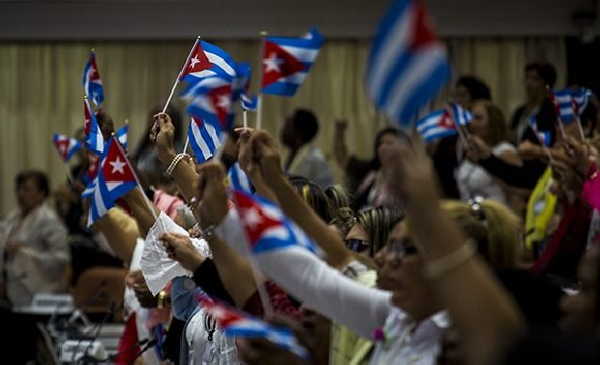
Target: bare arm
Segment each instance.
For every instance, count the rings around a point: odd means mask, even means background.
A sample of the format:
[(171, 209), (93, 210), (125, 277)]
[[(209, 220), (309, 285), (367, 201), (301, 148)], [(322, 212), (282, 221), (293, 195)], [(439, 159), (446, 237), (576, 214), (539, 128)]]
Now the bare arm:
[(112, 208), (94, 225), (94, 229), (104, 234), (110, 247), (119, 258), (128, 266), (131, 262), (137, 239), (140, 235), (138, 227), (135, 220), (128, 216), (124, 211), (119, 208)]
[[(296, 192), (294, 188), (289, 184), (281, 169), (280, 155), (271, 136), (263, 131), (255, 131), (248, 142), (248, 151), (249, 157), (262, 179), (276, 197), (284, 213), (317, 242), (327, 255), (326, 261), (333, 267), (340, 268), (348, 264), (353, 258), (353, 253), (346, 248), (339, 234), (330, 228)], [(270, 160), (259, 154), (264, 145), (273, 153)]]

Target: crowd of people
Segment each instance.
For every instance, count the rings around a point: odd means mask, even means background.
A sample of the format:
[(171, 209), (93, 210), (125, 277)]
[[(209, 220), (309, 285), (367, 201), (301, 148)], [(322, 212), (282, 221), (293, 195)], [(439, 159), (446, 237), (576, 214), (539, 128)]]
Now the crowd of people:
[[(126, 323), (115, 364), (443, 364), (600, 364), (600, 216), (595, 211), (599, 140), (597, 130), (599, 103), (593, 96), (577, 123), (563, 126), (551, 96), (557, 77), (553, 65), (533, 62), (524, 69), (526, 100), (509, 121), (494, 101), (489, 87), (480, 78), (465, 75), (456, 81), (453, 101), (473, 113), (466, 132), (425, 145), (415, 132), (388, 127), (376, 133), (372, 160), (361, 160), (346, 145), (347, 121), (338, 120), (332, 145), (336, 162), (345, 179), (335, 186), (332, 169), (315, 143), (320, 124), (312, 111), (300, 108), (283, 121), (279, 141), (266, 131), (240, 127), (231, 132), (217, 158), (198, 165), (183, 149), (185, 130), (177, 110), (151, 111), (143, 141), (129, 155), (144, 189), (134, 189), (88, 230), (86, 226), (88, 203), (80, 197), (95, 156), (82, 149), (70, 181), (52, 194), (44, 172), (24, 170), (15, 179), (19, 207), (1, 225), (3, 315), (14, 324), (17, 310), (28, 305), (36, 293), (76, 291), (87, 284), (86, 273), (101, 265), (119, 274), (92, 277), (118, 289), (111, 303), (124, 308), (116, 318)], [(248, 177), (256, 195), (271, 201), (318, 246), (319, 255), (303, 249), (278, 249), (251, 257), (241, 214), (233, 199), (226, 172), (237, 162)], [(310, 355), (304, 358), (265, 339), (230, 338), (212, 315), (197, 299), (200, 292), (277, 326), (289, 328)], [(141, 266), (156, 264), (155, 260), (187, 273), (167, 279), (142, 272)], [(98, 120), (107, 141), (114, 129), (110, 115), (100, 111)], [(549, 132), (551, 143), (542, 146), (538, 132)], [(47, 199), (53, 194), (55, 210)]]

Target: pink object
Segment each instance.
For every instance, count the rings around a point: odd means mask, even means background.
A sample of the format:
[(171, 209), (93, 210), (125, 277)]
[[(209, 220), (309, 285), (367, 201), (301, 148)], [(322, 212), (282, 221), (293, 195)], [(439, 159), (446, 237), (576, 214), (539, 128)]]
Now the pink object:
[(177, 215), (177, 209), (185, 203), (182, 200), (175, 196), (168, 194), (161, 190), (156, 190), (154, 194), (154, 203), (158, 209), (162, 211), (174, 220)]
[(595, 166), (594, 166), (590, 172), (588, 180), (584, 183), (582, 197), (592, 208), (596, 210), (600, 210), (600, 176), (599, 172)]
[(373, 331), (373, 337), (374, 341), (378, 342), (386, 340), (385, 339), (385, 334), (382, 328), (378, 328)]

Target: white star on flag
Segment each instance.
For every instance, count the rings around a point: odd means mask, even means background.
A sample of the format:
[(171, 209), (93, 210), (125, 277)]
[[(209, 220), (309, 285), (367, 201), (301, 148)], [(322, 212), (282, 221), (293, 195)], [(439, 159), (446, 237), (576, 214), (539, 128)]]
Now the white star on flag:
[(262, 222), (262, 218), (260, 216), (258, 212), (255, 208), (247, 208), (249, 209), (245, 209), (243, 214), (244, 216), (245, 223), (252, 229), (253, 229), (259, 224)]
[(228, 95), (219, 95), (218, 97), (218, 101), (216, 105), (217, 107), (227, 111), (229, 108), (231, 103), (230, 102), (230, 97), (229, 99)]
[(190, 69), (193, 69), (197, 63), (200, 63), (200, 61), (196, 56), (195, 54), (194, 56), (191, 60), (190, 58)]
[(267, 73), (271, 71), (281, 72), (280, 71), (279, 65), (285, 62), (281, 59), (277, 58), (276, 53), (271, 53), (268, 58), (264, 59), (263, 63), (266, 67), (265, 72)]
[(109, 162), (113, 169), (112, 168), (112, 173), (114, 173), (118, 171), (119, 173), (124, 174), (125, 172), (124, 170), (125, 162), (121, 162), (118, 156), (114, 161)]

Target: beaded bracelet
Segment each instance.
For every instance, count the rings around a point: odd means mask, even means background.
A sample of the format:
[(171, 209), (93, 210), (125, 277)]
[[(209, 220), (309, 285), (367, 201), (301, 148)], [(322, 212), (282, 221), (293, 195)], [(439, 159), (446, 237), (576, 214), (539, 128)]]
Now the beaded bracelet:
[(181, 160), (187, 156), (189, 156), (188, 155), (184, 153), (179, 153), (181, 154), (176, 155), (171, 162), (166, 170), (166, 175), (171, 176), (172, 173)]

